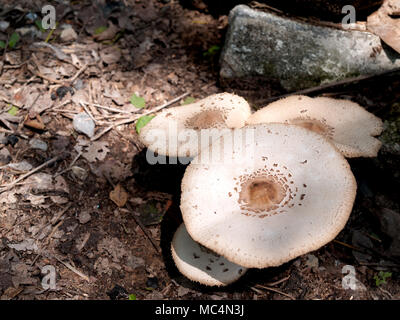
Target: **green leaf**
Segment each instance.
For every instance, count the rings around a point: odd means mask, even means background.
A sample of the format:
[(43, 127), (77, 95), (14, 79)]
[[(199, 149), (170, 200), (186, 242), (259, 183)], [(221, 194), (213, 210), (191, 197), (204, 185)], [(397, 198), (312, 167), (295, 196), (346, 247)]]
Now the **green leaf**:
[(35, 21), (35, 24), (42, 33), (43, 31), (43, 33), (47, 31), (43, 28), (41, 20), (40, 21), (39, 19)]
[(7, 44), (3, 41), (0, 41), (0, 47), (1, 49), (5, 49), (6, 45)]
[(129, 300), (136, 300), (136, 295), (134, 294), (129, 294)]
[(19, 108), (15, 106), (12, 106), (10, 110), (8, 112), (10, 115), (15, 116), (16, 116), (19, 110)]
[(186, 97), (182, 103), (182, 105), (185, 105), (193, 103), (197, 100), (196, 99), (190, 96), (189, 96), (187, 97)]
[(141, 97), (136, 95), (137, 94), (133, 94), (131, 97), (130, 102), (137, 108), (144, 108), (146, 105), (145, 99)]
[(386, 272), (380, 271), (377, 276), (376, 274), (374, 277), (375, 282), (378, 287), (383, 284), (386, 284), (386, 279), (391, 277), (392, 275), (392, 273), (390, 272)]
[(101, 26), (97, 28), (96, 28), (94, 32), (95, 35), (97, 35), (103, 32), (109, 28), (105, 26)]
[(16, 45), (18, 42), (20, 38), (19, 34), (15, 32), (11, 35), (11, 36), (9, 40), (9, 48), (13, 49)]
[(152, 120), (155, 116), (150, 116), (146, 115), (139, 118), (136, 123), (136, 130), (138, 134), (140, 134), (140, 130), (146, 125), (147, 125), (148, 122)]
[(203, 54), (204, 57), (211, 57), (213, 56), (221, 49), (220, 46), (216, 45), (214, 45), (211, 47), (205, 52)]

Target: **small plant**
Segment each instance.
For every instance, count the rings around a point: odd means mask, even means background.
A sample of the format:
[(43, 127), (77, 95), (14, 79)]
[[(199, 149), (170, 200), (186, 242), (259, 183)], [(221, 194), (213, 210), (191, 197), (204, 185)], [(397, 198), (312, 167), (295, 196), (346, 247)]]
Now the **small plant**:
[(145, 99), (144, 98), (139, 96), (135, 94), (133, 94), (130, 99), (131, 104), (135, 106), (135, 107), (140, 109), (145, 107), (146, 105)]
[(190, 96), (189, 96), (185, 98), (181, 104), (184, 105), (190, 104), (195, 102), (196, 100), (196, 99)]
[(47, 31), (43, 28), (42, 23), (42, 21), (38, 19), (38, 20), (35, 21), (35, 24), (39, 30), (43, 33)]
[[(20, 37), (18, 33), (14, 32), (15, 33), (12, 33), (9, 39), (8, 43), (8, 47), (11, 49), (13, 49), (16, 45), (20, 39)], [(6, 43), (4, 41), (0, 41), (0, 49), (5, 49), (6, 47)]]
[(94, 34), (96, 35), (100, 34), (109, 28), (106, 26), (101, 26), (99, 27), (94, 30)]
[(136, 300), (136, 295), (134, 294), (129, 294), (128, 299), (131, 300)]
[(10, 36), (10, 37), (8, 45), (9, 45), (9, 48), (13, 49), (16, 45), (18, 42), (20, 38), (19, 34), (15, 32)]
[(136, 125), (136, 130), (139, 135), (141, 129), (150, 121), (156, 116), (154, 116), (144, 115), (137, 120)]
[(215, 56), (220, 49), (221, 49), (220, 46), (216, 45), (214, 45), (210, 47), (207, 51), (203, 53), (203, 56), (207, 58), (211, 58)]
[(11, 116), (16, 116), (19, 110), (19, 108), (15, 106), (13, 106), (9, 105), (12, 107), (8, 110), (8, 114), (13, 115)]
[(379, 274), (374, 276), (375, 283), (377, 287), (381, 286), (382, 284), (386, 284), (386, 279), (391, 277), (392, 275), (392, 273), (390, 272), (385, 272), (381, 271), (378, 273)]

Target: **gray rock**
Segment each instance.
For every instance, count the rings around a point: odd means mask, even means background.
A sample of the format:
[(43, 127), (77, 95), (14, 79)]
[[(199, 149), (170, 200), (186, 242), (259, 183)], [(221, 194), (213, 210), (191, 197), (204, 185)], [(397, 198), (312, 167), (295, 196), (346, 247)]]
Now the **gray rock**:
[(12, 158), (11, 159), (11, 155), (7, 148), (6, 149), (5, 147), (0, 150), (0, 166), (6, 165), (11, 162)]
[(74, 29), (70, 26), (69, 26), (62, 30), (62, 31), (60, 35), (60, 38), (62, 42), (64, 42), (75, 41), (78, 37), (78, 36)]
[(80, 113), (75, 115), (73, 119), (73, 125), (75, 130), (84, 134), (88, 136), (88, 137), (92, 137), (94, 135), (95, 125), (95, 124), (88, 114), (84, 113), (86, 112), (82, 112)]
[(30, 37), (31, 39), (35, 38), (39, 38), (41, 37), (41, 33), (36, 26), (30, 26), (28, 27), (22, 27), (15, 30), (21, 37)]
[(22, 161), (18, 163), (12, 163), (8, 164), (8, 167), (14, 170), (24, 172), (30, 171), (33, 167), (31, 164), (26, 161)]
[(143, 258), (132, 255), (131, 255), (129, 256), (128, 257), (126, 263), (127, 266), (133, 270), (137, 268), (142, 267), (145, 265), (145, 262)]
[(48, 148), (47, 143), (39, 139), (35, 139), (35, 138), (29, 141), (30, 146), (34, 149), (38, 149), (43, 151), (47, 151)]
[(0, 144), (7, 144), (8, 140), (5, 134), (6, 133), (0, 133)]
[(34, 239), (29, 238), (19, 243), (12, 244), (8, 244), (8, 247), (13, 249), (17, 251), (35, 251), (35, 253), (38, 249), (38, 247)]
[(80, 223), (83, 224), (85, 224), (91, 220), (91, 216), (90, 213), (84, 211), (80, 213), (78, 218)]
[(307, 259), (305, 263), (306, 267), (311, 268), (318, 268), (319, 264), (319, 260), (315, 255), (309, 254), (306, 257)]
[(254, 10), (244, 5), (238, 5), (229, 14), (229, 26), (223, 51), (221, 55), (221, 68), (220, 72), (221, 80), (226, 83), (233, 79), (236, 83), (242, 79), (261, 78), (288, 91), (293, 91), (332, 82), (350, 77), (376, 73), (400, 67), (400, 55), (387, 48), (383, 48), (379, 37), (368, 32), (354, 31), (348, 31), (313, 25), (268, 13)]
[(400, 256), (400, 214), (397, 212), (387, 208), (383, 208), (379, 214), (379, 218), (381, 227), (381, 231), (392, 239), (391, 245), (389, 249), (390, 253), (396, 256)]
[(77, 166), (73, 166), (71, 169), (72, 172), (75, 177), (82, 181), (86, 180), (88, 174), (87, 170), (86, 170), (82, 168)]
[(2, 32), (7, 31), (5, 30), (9, 27), (10, 23), (6, 21), (2, 21), (4, 20), (0, 21), (0, 31)]
[[(373, 244), (370, 238), (369, 238), (361, 232), (357, 230), (356, 229), (353, 233), (352, 238), (352, 244), (357, 247), (363, 249), (371, 249), (373, 248)], [(371, 260), (372, 256), (366, 253), (355, 250), (352, 251), (353, 255), (359, 263), (365, 263)]]

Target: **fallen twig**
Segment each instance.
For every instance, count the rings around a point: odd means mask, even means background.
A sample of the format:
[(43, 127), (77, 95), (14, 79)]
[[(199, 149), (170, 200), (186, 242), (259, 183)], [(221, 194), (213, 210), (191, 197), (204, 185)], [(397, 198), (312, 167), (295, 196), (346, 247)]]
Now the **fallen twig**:
[(84, 274), (78, 270), (77, 269), (67, 262), (65, 262), (58, 258), (57, 256), (53, 256), (54, 258), (70, 270), (85, 280), (89, 282), (90, 282), (89, 277)]
[(258, 288), (253, 287), (250, 287), (252, 290), (258, 293), (264, 293), (256, 288), (263, 289), (277, 293), (287, 297), (292, 300), (297, 300), (294, 297), (288, 294), (277, 289), (272, 287), (259, 285), (257, 283), (256, 287)]
[(134, 116), (130, 118), (119, 121), (111, 125), (102, 131), (91, 138), (91, 141), (94, 141), (98, 139), (106, 133), (118, 126), (130, 123), (135, 121), (141, 117), (145, 115), (146, 115), (160, 111), (160, 110), (169, 106), (184, 98), (190, 94), (190, 92), (186, 92), (186, 93), (162, 105), (152, 109), (140, 114)]
[(290, 278), (290, 275), (277, 281), (271, 283), (267, 283), (267, 285), (272, 287), (277, 285), (286, 281)]
[(80, 103), (82, 107), (83, 107), (85, 111), (89, 116), (93, 122), (97, 124), (98, 122), (93, 116), (86, 106), (82, 102)]
[(73, 65), (69, 59), (68, 55), (67, 55), (60, 49), (53, 45), (46, 42), (36, 42), (31, 45), (34, 47), (45, 47), (51, 49), (56, 57), (56, 58), (60, 60), (68, 63)]
[[(103, 106), (95, 103), (92, 103), (92, 105), (98, 108), (103, 109), (114, 112), (118, 113), (131, 114), (134, 112), (119, 109), (110, 107)], [(82, 101), (80, 102), (86, 105), (90, 105), (89, 103), (85, 101)]]
[(50, 105), (43, 108), (39, 111), (39, 115), (40, 114), (49, 109), (53, 109), (53, 111), (57, 111), (62, 112), (62, 110), (57, 110), (57, 109), (62, 107), (72, 102), (70, 99), (68, 100), (67, 100), (56, 106), (54, 106), (54, 103), (51, 103)]
[(379, 257), (384, 258), (393, 262), (398, 263), (400, 262), (399, 259), (396, 258), (383, 253), (375, 249), (371, 248), (362, 248), (358, 247), (339, 241), (335, 239), (333, 242), (341, 245), (351, 249), (362, 253), (371, 255), (374, 254), (378, 256)]
[(71, 170), (71, 169), (77, 160), (79, 159), (83, 152), (81, 151), (79, 151), (78, 154), (73, 160), (68, 167), (68, 168), (65, 169), (60, 172), (53, 175), (53, 179), (54, 178), (70, 170)]
[(398, 72), (400, 71), (400, 68), (395, 68), (395, 69), (383, 71), (375, 74), (369, 75), (364, 75), (356, 77), (349, 78), (338, 81), (309, 88), (297, 91), (282, 95), (269, 98), (264, 101), (267, 103), (294, 95), (304, 95), (324, 90), (333, 88), (341, 85), (345, 85), (361, 81), (370, 79), (376, 77)]
[(52, 225), (56, 224), (65, 213), (66, 212), (69, 210), (72, 205), (71, 203), (68, 203), (68, 205), (53, 217), (50, 222)]
[(79, 69), (77, 73), (71, 78), (66, 81), (71, 85), (72, 85), (79, 76), (89, 65), (90, 64), (86, 64), (80, 69)]
[(34, 173), (35, 173), (45, 167), (55, 162), (59, 159), (59, 156), (57, 156), (47, 161), (41, 165), (33, 169), (27, 173), (16, 179), (16, 180), (9, 184), (2, 186), (1, 187), (0, 194), (14, 187), (16, 184), (25, 179)]
[(149, 234), (148, 233), (145, 227), (142, 223), (136, 216), (132, 208), (128, 202), (127, 202), (125, 206), (131, 213), (131, 215), (134, 219), (137, 225), (138, 225), (145, 235), (149, 240), (156, 251), (157, 253), (161, 253), (161, 251), (160, 249)]

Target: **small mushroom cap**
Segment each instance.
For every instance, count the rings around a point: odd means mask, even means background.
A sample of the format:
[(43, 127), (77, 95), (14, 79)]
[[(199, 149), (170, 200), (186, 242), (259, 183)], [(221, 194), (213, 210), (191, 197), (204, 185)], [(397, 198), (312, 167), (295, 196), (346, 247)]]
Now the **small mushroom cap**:
[(326, 139), (322, 136), (298, 126), (274, 123), (256, 125), (234, 130), (233, 133), (253, 129), (253, 141), (246, 141), (242, 144), (236, 143), (227, 135), (214, 142), (209, 148), (213, 147), (223, 140), (223, 162), (219, 163), (197, 161), (204, 151), (192, 161), (186, 170), (182, 181), (181, 210), (184, 222), (189, 233), (194, 240), (239, 265), (249, 268), (262, 268), (280, 265), (303, 254), (316, 250), (335, 238), (345, 225), (351, 212), (356, 193), (356, 182), (348, 163), (341, 153)]
[[(166, 109), (161, 112), (141, 130), (140, 135), (141, 140), (148, 148), (161, 155), (166, 155), (174, 157), (195, 157), (203, 147), (208, 147), (209, 142), (219, 137), (230, 129), (243, 127), (251, 113), (250, 107), (246, 100), (236, 95), (228, 93), (215, 94), (191, 104), (172, 108)], [(200, 132), (204, 136), (209, 133), (210, 137), (206, 142), (201, 141)]]
[(199, 283), (210, 286), (225, 286), (238, 280), (247, 270), (246, 268), (235, 264), (227, 260), (223, 257), (202, 246), (193, 240), (187, 232), (185, 225), (181, 224), (174, 236), (171, 246), (172, 256), (175, 263), (180, 272), (188, 278)]
[(346, 100), (341, 100), (324, 97), (311, 98), (306, 96), (295, 95), (274, 102), (256, 112), (248, 118), (247, 123), (250, 124), (278, 122), (299, 125), (305, 128), (321, 134), (330, 139), (334, 144), (342, 153), (345, 157), (376, 157), (382, 143), (374, 137), (380, 134), (383, 129), (383, 124), (381, 120), (354, 102)]

